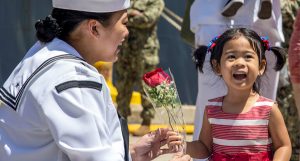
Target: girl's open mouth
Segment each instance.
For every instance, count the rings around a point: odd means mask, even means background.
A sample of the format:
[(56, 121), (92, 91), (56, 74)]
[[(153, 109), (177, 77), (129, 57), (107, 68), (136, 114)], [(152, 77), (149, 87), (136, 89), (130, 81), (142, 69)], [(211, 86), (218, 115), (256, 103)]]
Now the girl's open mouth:
[(238, 73), (240, 74), (233, 74), (233, 77), (237, 80), (241, 80), (246, 79), (247, 75), (248, 74), (242, 73)]

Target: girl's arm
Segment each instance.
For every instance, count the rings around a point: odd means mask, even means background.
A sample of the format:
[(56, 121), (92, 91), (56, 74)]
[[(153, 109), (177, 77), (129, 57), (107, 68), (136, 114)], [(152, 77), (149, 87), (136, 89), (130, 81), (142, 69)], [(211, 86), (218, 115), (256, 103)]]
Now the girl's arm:
[(291, 144), (287, 129), (285, 125), (284, 120), (280, 111), (279, 111), (277, 103), (276, 102), (273, 106), (270, 114), (269, 131), (271, 135), (272, 140), (275, 151), (273, 161), (289, 161), (291, 156), (291, 150), (292, 152)]
[(209, 157), (211, 155), (212, 147), (212, 141), (211, 130), (211, 126), (208, 121), (206, 110), (204, 112), (203, 123), (201, 131), (199, 136), (199, 140), (196, 140), (191, 142), (187, 142), (186, 153), (190, 155), (192, 158), (196, 158), (201, 159)]

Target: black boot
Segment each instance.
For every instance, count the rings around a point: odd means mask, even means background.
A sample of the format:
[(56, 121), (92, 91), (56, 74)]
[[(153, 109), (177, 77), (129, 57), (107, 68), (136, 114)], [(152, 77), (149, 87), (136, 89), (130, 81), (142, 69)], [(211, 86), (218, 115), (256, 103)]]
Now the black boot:
[(143, 119), (143, 121), (141, 125), (137, 130), (132, 133), (133, 136), (142, 136), (150, 132), (150, 128), (151, 120)]
[(244, 0), (229, 0), (225, 5), (223, 10), (222, 10), (221, 14), (226, 17), (231, 17), (235, 15), (240, 7), (244, 4)]
[(258, 17), (261, 19), (269, 19), (271, 17), (272, 13), (272, 1), (270, 0), (260, 0), (260, 8), (258, 13)]

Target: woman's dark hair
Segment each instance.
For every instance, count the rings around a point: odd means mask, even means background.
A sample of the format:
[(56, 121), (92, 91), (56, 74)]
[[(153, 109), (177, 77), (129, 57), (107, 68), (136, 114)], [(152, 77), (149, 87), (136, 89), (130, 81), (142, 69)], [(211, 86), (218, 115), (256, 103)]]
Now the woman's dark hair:
[[(282, 69), (286, 61), (286, 52), (283, 48), (277, 47), (271, 47), (267, 45), (266, 44), (262, 38), (254, 31), (250, 29), (246, 28), (233, 28), (226, 31), (216, 39), (213, 43), (215, 43), (213, 47), (210, 48), (208, 47), (211, 52), (211, 54), (210, 63), (213, 69), (215, 70), (214, 66), (212, 62), (215, 60), (217, 64), (220, 64), (221, 56), (222, 56), (223, 48), (226, 42), (230, 40), (238, 38), (241, 36), (245, 37), (249, 42), (252, 47), (257, 54), (259, 59), (259, 65), (261, 65), (262, 60), (266, 60), (266, 55), (265, 57), (266, 50), (269, 50), (273, 52), (277, 59), (276, 65), (275, 65), (273, 70), (278, 71)], [(199, 48), (195, 50), (194, 54), (194, 58), (198, 59), (195, 61), (198, 68), (200, 72), (204, 72), (202, 70), (207, 50), (204, 53), (204, 48), (205, 47), (201, 46)], [(259, 82), (253, 85), (253, 90), (259, 93)]]
[(87, 19), (94, 19), (99, 21), (103, 26), (107, 27), (110, 23), (110, 19), (114, 12), (104, 13), (97, 13), (80, 11), (70, 10), (64, 9), (54, 8), (51, 15), (47, 16), (44, 20), (38, 20), (35, 25), (36, 31), (36, 37), (37, 37), (39, 41), (46, 43), (51, 41), (56, 37), (57, 37), (63, 40), (67, 40), (68, 37), (71, 32), (76, 28), (78, 24)]

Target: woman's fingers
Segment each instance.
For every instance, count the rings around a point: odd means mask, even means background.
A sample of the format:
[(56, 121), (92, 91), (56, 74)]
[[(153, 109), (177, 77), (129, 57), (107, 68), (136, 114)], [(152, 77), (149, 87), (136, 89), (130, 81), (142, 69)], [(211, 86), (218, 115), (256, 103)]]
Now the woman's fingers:
[(177, 153), (176, 153), (171, 161), (190, 161), (193, 159), (188, 155), (183, 155), (183, 153), (181, 152)]
[(177, 152), (183, 149), (183, 137), (177, 132), (173, 131), (169, 131), (167, 134), (167, 142), (169, 149), (170, 152)]

